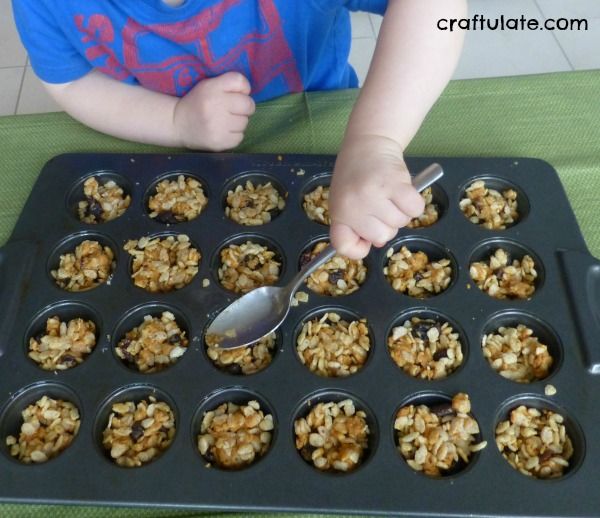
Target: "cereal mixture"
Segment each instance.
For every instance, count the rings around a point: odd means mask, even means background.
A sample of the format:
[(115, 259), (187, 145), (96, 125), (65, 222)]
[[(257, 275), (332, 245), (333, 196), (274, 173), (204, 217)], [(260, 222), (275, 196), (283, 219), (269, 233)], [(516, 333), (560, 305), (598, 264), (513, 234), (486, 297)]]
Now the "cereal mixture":
[(331, 402), (319, 403), (304, 417), (297, 419), (294, 424), (295, 436), (295, 444), (303, 459), (318, 469), (324, 471), (348, 472), (354, 470), (360, 464), (368, 449), (369, 429), (364, 411), (356, 409), (354, 403), (350, 398), (339, 402)]
[(225, 210), (226, 215), (234, 221), (240, 224), (251, 226), (262, 225), (268, 223), (284, 209), (285, 205), (285, 201), (271, 183), (261, 184), (255, 187), (251, 181), (246, 181), (245, 186), (239, 185), (233, 191), (229, 191), (227, 197), (227, 206)]
[(78, 202), (78, 214), (81, 221), (87, 223), (94, 224), (111, 221), (119, 217), (126, 211), (130, 204), (131, 200), (130, 195), (125, 195), (123, 189), (112, 180), (100, 185), (95, 177), (90, 177), (84, 183), (84, 189), (85, 200)]
[(394, 290), (418, 298), (426, 298), (440, 293), (449, 287), (452, 277), (452, 271), (449, 258), (445, 258), (437, 261), (430, 261), (427, 255), (422, 251), (412, 252), (404, 245), (399, 252), (394, 253), (392, 248), (388, 252), (389, 261), (383, 271), (391, 284)]
[(511, 411), (509, 419), (499, 423), (496, 429), (496, 445), (506, 460), (516, 469), (526, 475), (544, 479), (561, 477), (569, 466), (569, 460), (573, 454), (573, 447), (571, 439), (566, 431), (563, 416), (547, 409), (540, 409), (532, 408), (521, 405)]
[(297, 340), (297, 351), (301, 362), (316, 374), (326, 377), (344, 377), (355, 373), (362, 368), (367, 359), (371, 345), (366, 319), (356, 320), (349, 322), (342, 320), (339, 314), (331, 312), (304, 323)]
[(304, 196), (304, 200), (303, 207), (308, 217), (312, 220), (325, 225), (330, 225), (329, 208), (329, 186), (318, 186), (317, 188)]
[(89, 290), (109, 281), (114, 267), (114, 252), (107, 246), (103, 246), (96, 241), (85, 240), (75, 248), (74, 253), (68, 253), (61, 255), (58, 270), (52, 270), (51, 274), (58, 286), (68, 291), (75, 292)]
[(309, 297), (308, 293), (301, 291), (296, 291), (294, 295), (291, 300), (290, 305), (293, 307), (297, 307), (301, 303), (306, 303), (309, 301)]
[(515, 327), (500, 327), (496, 333), (491, 333), (483, 337), (482, 344), (484, 355), (494, 370), (504, 377), (517, 382), (526, 383), (543, 379), (548, 376), (553, 363), (553, 359), (549, 352), (548, 347), (540, 342), (537, 337), (533, 336), (533, 330), (522, 324)]
[(472, 453), (479, 451), (487, 446), (487, 441), (476, 443), (480, 431), (477, 421), (470, 416), (471, 404), (468, 395), (459, 392), (453, 397), (452, 402), (434, 406), (420, 405), (410, 405), (403, 407), (397, 412), (394, 429), (398, 431), (398, 449), (410, 467), (427, 475), (436, 477), (453, 474), (468, 464)]
[(221, 265), (218, 270), (218, 277), (223, 287), (236, 293), (246, 293), (260, 287), (275, 284), (279, 278), (281, 263), (276, 260), (276, 253), (265, 246), (248, 241), (239, 245), (233, 244), (226, 247), (220, 251)]
[(470, 275), (480, 289), (492, 297), (499, 299), (529, 299), (535, 291), (535, 284), (537, 277), (537, 273), (533, 259), (528, 255), (524, 256), (520, 262), (517, 258), (511, 261), (509, 254), (499, 247), (489, 259), (489, 265), (485, 262), (473, 262), (470, 267)]
[(246, 467), (257, 460), (267, 452), (270, 446), (274, 424), (272, 414), (264, 414), (257, 401), (253, 400), (244, 405), (238, 405), (231, 402), (223, 403), (214, 410), (205, 412), (197, 440), (198, 449), (209, 464), (226, 469), (238, 469)]
[[(364, 282), (366, 278), (367, 270), (362, 260), (352, 260), (336, 254), (334, 257), (316, 270), (307, 278), (306, 283), (311, 290), (322, 295), (337, 296), (348, 295), (358, 290)], [(300, 267), (302, 267), (315, 257), (328, 246), (329, 243), (325, 241), (316, 244), (312, 251), (304, 253), (301, 258)]]
[(9, 448), (11, 456), (15, 457), (20, 461), (27, 464), (34, 463), (43, 463), (57, 456), (70, 445), (79, 431), (80, 423), (79, 411), (72, 403), (44, 396), (23, 410), (22, 415), (23, 420), (18, 438), (10, 434), (6, 439), (6, 444)]
[(154, 317), (150, 315), (145, 315), (142, 323), (128, 332), (118, 343), (116, 347), (116, 354), (129, 366), (144, 373), (151, 373), (160, 371), (176, 363), (187, 350), (189, 342), (185, 332), (178, 325), (173, 314), (165, 310), (160, 317)]
[(425, 202), (425, 209), (422, 215), (411, 220), (407, 226), (409, 228), (429, 227), (439, 220), (439, 210), (437, 205), (433, 201), (432, 189), (429, 187), (422, 192), (421, 194)]
[(102, 443), (105, 449), (110, 452), (110, 457), (121, 467), (138, 467), (155, 459), (171, 445), (176, 431), (175, 418), (172, 410), (167, 403), (158, 400), (153, 396), (149, 396), (148, 401), (142, 400), (136, 404), (133, 400), (113, 404), (106, 428), (103, 432), (103, 439)]
[(197, 217), (207, 205), (208, 201), (205, 195), (200, 182), (194, 178), (180, 175), (176, 180), (170, 180), (166, 179), (158, 183), (156, 187), (156, 193), (149, 198), (148, 207), (150, 211), (150, 217), (156, 219), (159, 223), (174, 224), (191, 220)]
[(96, 344), (96, 326), (92, 321), (79, 318), (61, 322), (59, 316), (54, 316), (47, 319), (45, 332), (30, 338), (28, 356), (44, 370), (64, 370), (74, 367), (83, 362), (87, 355), (91, 353)]
[(413, 316), (410, 320), (406, 320), (402, 326), (395, 327), (388, 339), (388, 348), (395, 363), (407, 373), (416, 378), (431, 380), (445, 378), (462, 364), (463, 355), (458, 333), (456, 333), (448, 322), (438, 322), (432, 319), (423, 319)]
[(135, 285), (150, 292), (167, 292), (184, 287), (190, 283), (197, 273), (201, 255), (199, 251), (193, 247), (187, 235), (180, 235), (176, 236), (169, 236), (163, 239), (143, 237), (138, 240), (129, 240), (123, 248), (134, 258), (132, 264), (132, 278)]
[(271, 363), (276, 345), (276, 333), (271, 333), (254, 344), (246, 347), (233, 349), (222, 349), (218, 347), (218, 341), (209, 335), (206, 336), (207, 348), (207, 354), (217, 367), (224, 370), (230, 374), (239, 375), (250, 375), (263, 370)]
[(486, 188), (484, 181), (476, 181), (466, 189), (466, 197), (461, 200), (459, 205), (461, 210), (472, 223), (482, 226), (488, 229), (504, 229), (518, 221), (517, 194), (515, 190), (511, 189), (506, 190), (502, 193), (493, 189)]

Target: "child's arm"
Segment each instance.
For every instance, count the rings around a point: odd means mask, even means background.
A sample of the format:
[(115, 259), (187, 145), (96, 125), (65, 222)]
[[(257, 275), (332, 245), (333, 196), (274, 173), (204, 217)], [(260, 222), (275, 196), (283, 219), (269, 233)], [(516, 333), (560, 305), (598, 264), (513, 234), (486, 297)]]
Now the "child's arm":
[(426, 115), (450, 79), (459, 57), (463, 39), (462, 32), (441, 31), (436, 27), (439, 18), (459, 18), (467, 16), (466, 0), (389, 0), (373, 60), (368, 75), (350, 119), (334, 171), (330, 195), (331, 239), (334, 246), (341, 254), (354, 258), (364, 257), (372, 245), (381, 247), (394, 237), (398, 229), (423, 212), (423, 200), (410, 185), (410, 179), (403, 157), (403, 152), (415, 134)]
[(78, 80), (63, 84), (43, 83), (51, 95), (70, 115), (92, 128), (117, 137), (142, 142), (168, 146), (219, 151), (232, 148), (241, 143), (250, 116), (256, 107), (250, 95), (250, 84), (244, 76), (236, 72), (231, 72), (199, 82), (186, 96), (181, 99), (117, 81), (97, 71), (93, 71)]

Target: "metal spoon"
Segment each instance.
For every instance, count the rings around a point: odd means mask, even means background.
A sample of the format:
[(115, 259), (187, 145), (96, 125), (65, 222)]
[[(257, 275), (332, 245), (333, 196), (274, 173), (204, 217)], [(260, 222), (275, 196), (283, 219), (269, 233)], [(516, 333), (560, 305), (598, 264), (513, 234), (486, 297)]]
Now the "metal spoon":
[[(300, 270), (298, 274), (285, 287), (261, 287), (246, 294), (232, 303), (220, 313), (210, 325), (207, 331), (207, 337), (211, 342), (218, 343), (219, 347), (225, 349), (240, 348), (254, 343), (277, 329), (284, 321), (289, 311), (293, 295), (307, 277), (336, 254), (335, 249), (330, 245), (321, 252)], [(419, 193), (443, 176), (443, 170), (439, 164), (433, 164), (412, 178), (412, 184)]]

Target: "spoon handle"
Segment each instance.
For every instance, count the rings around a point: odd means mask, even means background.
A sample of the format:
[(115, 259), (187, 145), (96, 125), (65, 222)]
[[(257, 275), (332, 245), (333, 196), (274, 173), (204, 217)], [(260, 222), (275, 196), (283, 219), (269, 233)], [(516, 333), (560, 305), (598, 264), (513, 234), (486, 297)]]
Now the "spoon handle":
[[(288, 292), (290, 298), (307, 277), (325, 263), (333, 257), (336, 253), (335, 249), (330, 244), (300, 270), (296, 276), (292, 280), (288, 286)], [(419, 193), (434, 183), (442, 177), (444, 173), (442, 167), (435, 162), (413, 177), (411, 180), (413, 186)]]

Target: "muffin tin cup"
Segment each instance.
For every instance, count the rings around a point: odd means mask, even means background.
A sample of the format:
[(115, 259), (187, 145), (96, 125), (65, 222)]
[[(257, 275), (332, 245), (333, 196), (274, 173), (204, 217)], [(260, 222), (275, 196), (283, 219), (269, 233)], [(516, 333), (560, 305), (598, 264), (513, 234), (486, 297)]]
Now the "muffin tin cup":
[(100, 232), (90, 230), (79, 232), (69, 236), (62, 240), (55, 246), (48, 259), (47, 264), (47, 275), (50, 282), (58, 289), (66, 293), (74, 293), (58, 286), (55, 279), (51, 276), (51, 271), (59, 269), (61, 255), (75, 253), (75, 248), (85, 241), (95, 241), (99, 243), (102, 248), (108, 246), (113, 253), (112, 270), (108, 281), (76, 293), (82, 293), (86, 291), (90, 291), (105, 287), (112, 281), (117, 266), (119, 262), (119, 248), (113, 240), (105, 234)]
[[(388, 338), (392, 336), (394, 328), (401, 326), (407, 321), (415, 317), (425, 320), (432, 320), (439, 324), (448, 323), (452, 328), (454, 333), (458, 333), (463, 357), (462, 364), (446, 376), (446, 378), (457, 374), (468, 361), (470, 350), (470, 345), (467, 340), (467, 335), (456, 320), (438, 311), (433, 310), (425, 306), (418, 308), (412, 308), (407, 311), (402, 312), (392, 323), (389, 327), (387, 331), (385, 343), (390, 361), (397, 366), (400, 371), (407, 376), (416, 379), (399, 367), (391, 356), (388, 344)], [(421, 380), (426, 383), (429, 380)]]
[[(398, 456), (402, 461), (407, 469), (424, 477), (434, 480), (444, 480), (457, 478), (475, 468), (476, 463), (482, 451), (472, 453), (466, 465), (462, 459), (446, 473), (439, 477), (429, 476), (424, 473), (415, 471), (410, 467), (401, 453), (397, 450), (399, 443), (398, 431), (394, 427), (394, 425), (397, 413), (404, 407), (411, 405), (417, 406), (424, 405), (430, 408), (439, 405), (451, 404), (453, 396), (445, 393), (427, 390), (420, 392), (409, 397), (400, 403), (393, 414), (391, 423), (392, 437)], [(480, 433), (476, 435), (474, 444), (480, 443), (483, 439), (480, 425)], [(479, 422), (472, 408), (469, 414), (475, 421)]]
[(358, 321), (365, 318), (365, 317), (354, 311), (346, 309), (343, 305), (333, 305), (322, 306), (311, 311), (302, 316), (296, 325), (293, 335), (293, 341), (291, 345), (295, 356), (298, 362), (305, 371), (320, 378), (324, 381), (331, 380), (342, 380), (359, 375), (365, 371), (369, 365), (370, 360), (373, 356), (374, 349), (379, 346), (375, 342), (373, 330), (367, 319), (367, 325), (370, 341), (370, 347), (366, 361), (357, 372), (346, 377), (327, 377), (311, 371), (308, 366), (303, 364), (300, 358), (297, 350), (298, 338), (305, 324), (312, 320), (321, 318), (327, 313), (335, 313), (339, 315), (341, 319), (349, 323), (353, 321)]
[[(84, 183), (90, 178), (94, 177), (101, 186), (110, 181), (114, 181), (117, 185), (123, 189), (124, 196), (131, 195), (132, 189), (132, 185), (129, 179), (115, 171), (105, 170), (90, 173), (84, 176), (73, 184), (68, 191), (65, 202), (67, 211), (71, 213), (73, 217), (82, 225), (87, 225), (91, 228), (95, 228), (111, 222), (102, 222), (94, 224), (87, 224), (80, 221), (78, 210), (78, 205), (80, 201), (85, 201), (85, 196), (83, 193)], [(126, 212), (132, 208), (131, 205), (124, 211)]]
[(280, 284), (280, 279), (284, 277), (287, 266), (287, 259), (283, 251), (281, 246), (272, 239), (258, 232), (244, 232), (229, 238), (221, 243), (213, 253), (210, 261), (212, 276), (212, 281), (217, 283), (217, 285), (227, 292), (240, 296), (244, 294), (236, 294), (232, 291), (225, 288), (220, 282), (218, 271), (223, 264), (221, 261), (221, 251), (231, 245), (242, 245), (249, 241), (262, 246), (275, 253), (274, 259), (280, 263), (280, 268), (279, 279), (274, 285), (276, 286)]
[[(68, 323), (71, 319), (81, 318), (87, 321), (91, 321), (95, 324), (95, 328), (96, 345), (97, 345), (103, 332), (101, 316), (98, 311), (85, 303), (68, 301), (62, 301), (51, 305), (43, 309), (33, 318), (26, 331), (23, 338), (24, 353), (27, 358), (30, 346), (30, 339), (46, 333), (46, 324), (48, 319), (54, 317), (58, 317), (61, 322)], [(91, 353), (85, 357), (82, 363), (71, 368), (76, 368), (85, 363), (95, 351), (95, 346)], [(37, 363), (31, 360), (37, 367)]]
[[(513, 227), (526, 220), (531, 210), (529, 199), (524, 190), (516, 184), (513, 180), (491, 175), (482, 175), (473, 177), (463, 184), (460, 189), (461, 199), (466, 198), (466, 189), (476, 181), (481, 181), (485, 182), (485, 187), (500, 192), (500, 194), (509, 189), (513, 190), (517, 193), (518, 219), (515, 223), (511, 224), (508, 228)], [(480, 227), (491, 232), (501, 232), (506, 229), (494, 230), (490, 230)], [(465, 215), (465, 218), (468, 222), (468, 218)]]
[[(328, 389), (322, 389), (307, 396), (298, 404), (294, 412), (291, 429), (292, 447), (296, 450), (299, 460), (312, 470), (322, 476), (336, 477), (340, 477), (344, 478), (349, 477), (368, 466), (370, 460), (376, 451), (379, 441), (379, 430), (378, 423), (373, 413), (366, 403), (356, 396), (344, 390)], [(294, 427), (296, 420), (307, 416), (314, 407), (320, 403), (327, 403), (332, 402), (337, 403), (349, 399), (353, 401), (356, 411), (364, 411), (366, 415), (365, 419), (369, 429), (367, 448), (364, 452), (360, 464), (353, 470), (349, 472), (331, 471), (321, 471), (303, 459), (295, 446), (295, 440), (296, 436)]]
[[(532, 296), (533, 298), (541, 290), (544, 284), (545, 276), (545, 271), (544, 264), (536, 252), (534, 252), (531, 248), (511, 239), (501, 238), (491, 238), (478, 243), (471, 253), (471, 257), (469, 262), (469, 266), (475, 262), (484, 262), (489, 264), (489, 259), (497, 249), (504, 249), (509, 255), (509, 265), (516, 259), (521, 261), (525, 255), (529, 255), (533, 259), (537, 276), (534, 282), (535, 287), (535, 291)], [(518, 303), (520, 299), (505, 299), (509, 301), (515, 301)], [(472, 281), (474, 285), (476, 281)]]
[[(250, 181), (256, 187), (270, 183), (279, 194), (286, 201), (286, 207), (275, 215), (271, 214), (271, 222), (281, 215), (288, 207), (289, 202), (286, 190), (277, 177), (264, 171), (248, 171), (241, 174), (237, 175), (229, 181), (225, 183), (225, 185), (221, 191), (221, 201), (223, 212), (228, 205), (227, 202), (228, 193), (235, 190), (238, 185), (245, 186), (246, 182)], [(241, 229), (257, 229), (265, 225), (244, 225), (230, 220)]]
[[(411, 295), (394, 290), (391, 283), (387, 277), (382, 273), (387, 282), (390, 289), (399, 296), (406, 297), (416, 302), (426, 300), (444, 295), (452, 289), (457, 280), (458, 272), (458, 264), (451, 251), (440, 243), (426, 237), (422, 237), (415, 233), (414, 235), (409, 235), (399, 236), (382, 248), (383, 254), (380, 269), (381, 273), (388, 264), (390, 259), (387, 255), (390, 249), (393, 250), (393, 254), (398, 253), (402, 247), (406, 247), (411, 253), (424, 252), (427, 256), (430, 263), (449, 258), (451, 271), (451, 279), (449, 284), (444, 290), (439, 293), (433, 293), (424, 299), (411, 296)], [(408, 231), (415, 232), (419, 229), (406, 229)]]
[(193, 447), (203, 464), (207, 464), (207, 459), (198, 451), (197, 439), (200, 432), (203, 418), (206, 413), (214, 410), (224, 403), (233, 403), (237, 405), (245, 405), (252, 401), (256, 401), (260, 404), (260, 409), (265, 416), (271, 414), (273, 418), (274, 427), (271, 431), (271, 442), (269, 448), (263, 455), (259, 457), (250, 465), (242, 467), (237, 470), (230, 470), (222, 468), (215, 463), (211, 464), (211, 468), (228, 472), (233, 471), (250, 470), (268, 456), (277, 439), (279, 423), (275, 412), (272, 405), (268, 402), (264, 396), (252, 390), (238, 386), (232, 386), (219, 389), (204, 397), (194, 414), (192, 418), (191, 435), (193, 442)]
[[(183, 425), (180, 421), (178, 409), (173, 398), (163, 390), (151, 384), (143, 383), (135, 383), (119, 388), (112, 393), (102, 402), (97, 411), (95, 416), (93, 428), (93, 438), (97, 451), (108, 463), (112, 464), (115, 468), (132, 471), (143, 469), (147, 466), (160, 462), (162, 458), (168, 455), (169, 451), (178, 439), (179, 428)], [(136, 406), (142, 400), (149, 402), (150, 396), (156, 397), (157, 402), (165, 402), (171, 409), (175, 418), (175, 424), (176, 430), (171, 445), (156, 458), (148, 463), (136, 468), (126, 468), (120, 466), (110, 458), (110, 454), (103, 446), (103, 432), (108, 424), (109, 417), (112, 412), (112, 404), (133, 401)]]
[(482, 350), (482, 343), (483, 337), (492, 334), (497, 334), (500, 327), (516, 327), (519, 325), (524, 325), (533, 331), (533, 336), (539, 339), (540, 342), (548, 347), (548, 351), (553, 360), (548, 376), (535, 382), (549, 382), (555, 373), (559, 371), (562, 365), (563, 353), (563, 346), (557, 334), (549, 324), (543, 321), (534, 315), (522, 311), (509, 309), (501, 311), (493, 315), (484, 325), (481, 338), (478, 344), (480, 353)]
[[(73, 444), (54, 460), (32, 468), (0, 453), (0, 501), (172, 507), (208, 510), (326, 512), (415, 516), (512, 516), (517, 508), (521, 516), (586, 516), (598, 514), (600, 495), (594, 487), (600, 455), (600, 409), (596, 401), (600, 388), (600, 354), (596, 343), (600, 332), (600, 263), (589, 255), (555, 170), (542, 161), (522, 158), (407, 158), (408, 169), (414, 173), (437, 161), (447, 174), (432, 188), (444, 214), (433, 226), (400, 230), (390, 245), (372, 250), (365, 261), (368, 271), (364, 284), (352, 295), (335, 297), (317, 295), (303, 286), (310, 299), (293, 308), (280, 330), (273, 363), (252, 376), (234, 376), (215, 367), (206, 355), (204, 332), (213, 317), (239, 296), (222, 288), (215, 278), (215, 258), (224, 244), (249, 235), (274, 245), (286, 261), (277, 285), (286, 285), (295, 275), (302, 252), (317, 241), (328, 239), (327, 228), (309, 220), (302, 207), (303, 194), (315, 183), (327, 180), (334, 166), (334, 156), (203, 154), (175, 155), (62, 155), (51, 160), (41, 173), (8, 244), (0, 250), (0, 406), (16, 417), (23, 408), (11, 405), (27, 386), (37, 398), (48, 387), (67, 387), (57, 395), (74, 396), (82, 417), (81, 428)], [(416, 474), (397, 452), (392, 422), (399, 406), (428, 394), (447, 399), (460, 392), (468, 394), (486, 446), (460, 474), (436, 479)], [(562, 411), (572, 425), (576, 455), (572, 470), (551, 483), (526, 477), (508, 465), (494, 446), (495, 428), (510, 401), (531, 399)], [(322, 474), (305, 462), (294, 447), (293, 420), (320, 396), (353, 398), (372, 420), (375, 440), (365, 463), (347, 475)], [(226, 398), (241, 396), (263, 401), (275, 418), (275, 436), (267, 454), (246, 470), (232, 471), (208, 468), (196, 448), (198, 418), (202, 403), (218, 404), (217, 393)], [(106, 457), (100, 441), (112, 400), (145, 398), (152, 392), (167, 400), (176, 413), (177, 431), (171, 446), (157, 459), (137, 469), (122, 469)], [(297, 327), (309, 317), (328, 310), (367, 319), (372, 347), (366, 363), (356, 374), (343, 378), (326, 378), (312, 374), (296, 357)], [(386, 345), (390, 330), (404, 318), (417, 314), (448, 319), (462, 336), (465, 358), (461, 367), (444, 379), (427, 381), (409, 377), (392, 362)], [(166, 293), (150, 293), (133, 285), (130, 276), (131, 257), (122, 249), (126, 242), (140, 237), (185, 233), (202, 255), (197, 275), (187, 287)], [(550, 377), (526, 386), (500, 378), (481, 353), (481, 337), (496, 326), (514, 323), (522, 318), (558, 356)], [(125, 367), (112, 352), (121, 335), (140, 323), (144, 313), (157, 314), (170, 308), (189, 334), (189, 348), (175, 365), (148, 376)], [(85, 308), (98, 326), (98, 341), (92, 354), (79, 367), (57, 372), (43, 371), (26, 356), (29, 334), (38, 330), (54, 309), (62, 318)], [(542, 266), (540, 287), (530, 300), (496, 300), (479, 291), (469, 276), (470, 263), (501, 244), (534, 253)], [(440, 294), (421, 300), (394, 292), (383, 273), (389, 246), (423, 250), (433, 259), (452, 258), (452, 284)], [(458, 208), (465, 186), (475, 178), (502, 179), (523, 194), (526, 216), (506, 230), (491, 231), (471, 224)], [(113, 249), (116, 264), (111, 282), (86, 292), (70, 293), (59, 288), (49, 274), (62, 254), (87, 238), (96, 238)], [(168, 227), (149, 219), (145, 204), (147, 193), (159, 179), (182, 172), (203, 180), (209, 202), (198, 219)], [(132, 203), (126, 212), (114, 221), (94, 226), (80, 223), (67, 201), (74, 187), (95, 172), (114, 172), (124, 178)], [(286, 198), (286, 208), (267, 225), (245, 227), (226, 217), (223, 203), (228, 189), (247, 180), (272, 181)], [(553, 396), (543, 395), (549, 383), (557, 389)]]
[[(557, 483), (575, 475), (585, 456), (586, 450), (586, 444), (584, 436), (580, 426), (567, 410), (548, 398), (536, 395), (524, 393), (511, 398), (503, 403), (497, 412), (496, 421), (496, 426), (509, 418), (511, 411), (522, 405), (530, 408), (534, 408), (540, 410), (549, 410), (563, 416), (566, 433), (571, 439), (573, 446), (573, 456), (569, 461), (569, 465), (562, 477), (550, 479), (543, 479), (521, 475), (528, 479), (532, 479), (542, 483)], [(503, 458), (508, 468), (512, 470), (517, 471)], [(495, 448), (497, 453), (501, 456), (501, 453)]]
[(187, 220), (176, 223), (164, 223), (154, 218), (150, 218), (149, 213), (150, 215), (149, 203), (150, 197), (156, 194), (156, 187), (163, 181), (176, 181), (181, 175), (186, 178), (193, 178), (199, 182), (205, 196), (209, 201), (212, 197), (212, 194), (203, 176), (195, 172), (184, 170), (173, 170), (159, 176), (151, 185), (144, 194), (142, 198), (142, 209), (148, 216), (150, 220), (165, 228), (170, 228), (177, 232), (179, 228), (183, 233), (185, 226), (180, 228), (181, 225), (195, 221), (203, 215), (207, 207), (205, 206), (200, 214), (191, 220)]
[[(120, 365), (131, 371), (146, 375), (158, 374), (174, 367), (179, 363), (186, 360), (186, 354), (190, 351), (192, 336), (191, 331), (192, 327), (188, 319), (180, 308), (169, 304), (158, 302), (149, 302), (136, 307), (129, 310), (119, 322), (112, 333), (112, 340), (111, 347), (114, 358)], [(171, 312), (175, 317), (175, 321), (179, 327), (185, 334), (189, 342), (187, 349), (183, 355), (177, 359), (177, 361), (168, 365), (161, 370), (153, 373), (143, 373), (133, 366), (129, 365), (117, 355), (116, 350), (120, 341), (125, 338), (126, 334), (130, 331), (139, 326), (144, 322), (144, 317), (148, 315), (160, 319), (163, 312)]]
[(50, 459), (44, 463), (36, 464), (37, 463), (26, 464), (22, 463), (16, 458), (11, 456), (5, 442), (7, 436), (12, 435), (18, 439), (21, 425), (23, 421), (21, 413), (29, 406), (35, 403), (44, 396), (57, 400), (67, 401), (76, 406), (79, 412), (81, 423), (86, 416), (82, 413), (82, 404), (79, 398), (72, 388), (62, 383), (50, 382), (38, 382), (23, 388), (16, 392), (4, 406), (0, 412), (0, 436), (2, 439), (1, 448), (6, 458), (11, 461), (30, 468), (40, 468), (66, 454), (75, 444), (80, 439), (81, 429), (68, 447), (55, 457)]

